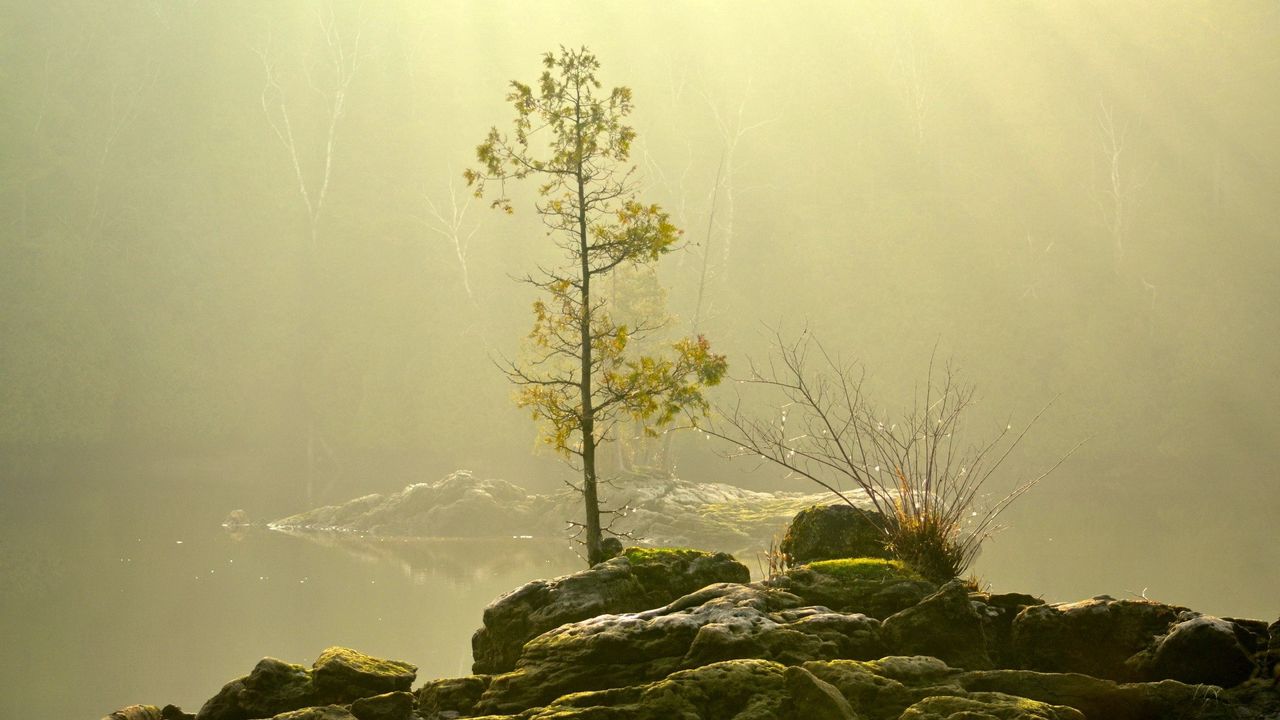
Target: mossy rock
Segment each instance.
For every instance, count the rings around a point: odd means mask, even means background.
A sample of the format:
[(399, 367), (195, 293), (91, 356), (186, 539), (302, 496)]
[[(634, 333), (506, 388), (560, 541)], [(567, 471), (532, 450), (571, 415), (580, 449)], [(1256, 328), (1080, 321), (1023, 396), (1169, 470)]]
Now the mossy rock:
[(884, 516), (873, 510), (864, 510), (847, 505), (816, 505), (806, 508), (796, 515), (790, 524), (779, 548), (790, 564), (800, 564), (832, 559), (863, 557), (888, 558), (892, 555), (885, 545), (884, 527), (886, 522)]
[(399, 691), (408, 691), (416, 675), (416, 666), (403, 662), (376, 658), (348, 648), (331, 647), (323, 651), (314, 664), (312, 675), (318, 694), (331, 703), (349, 703), (357, 699)]
[(807, 604), (824, 606), (839, 612), (864, 614), (881, 620), (914, 605), (938, 589), (935, 585), (898, 561), (879, 558), (850, 558), (815, 562), (791, 568), (766, 584), (785, 590), (802, 598)]
[(599, 615), (641, 611), (660, 607), (690, 593), (716, 583), (744, 583), (749, 581), (749, 570), (730, 555), (683, 548), (651, 548), (632, 547), (623, 549), (620, 555), (586, 570), (550, 580), (535, 580), (499, 598), (485, 608), (482, 627), (472, 637), (475, 674), (496, 674), (513, 670), (524, 644), (541, 634), (565, 624), (585, 620)]
[(681, 596), (718, 582), (746, 583), (750, 581), (750, 570), (726, 553), (708, 552), (689, 548), (669, 547), (628, 547), (621, 551), (621, 557), (625, 557), (642, 588), (644, 609), (659, 607)]
[(846, 580), (883, 581), (904, 579), (923, 580), (924, 578), (900, 561), (874, 557), (857, 557), (813, 562), (806, 564), (810, 570)]
[(214, 696), (203, 704), (196, 716), (200, 720), (240, 720), (244, 718), (264, 718), (318, 704), (319, 700), (310, 670), (306, 667), (270, 657), (265, 657), (259, 661), (248, 675), (229, 682)]
[(879, 644), (877, 623), (864, 618), (859, 627), (833, 628), (829, 623), (815, 622), (826, 609), (802, 608), (800, 598), (778, 590), (752, 585), (724, 583), (701, 589), (660, 608), (638, 613), (603, 615), (556, 628), (525, 643), (515, 671), (495, 676), (474, 709), (478, 713), (517, 713), (552, 702), (566, 694), (630, 687), (664, 678), (674, 672), (741, 658), (763, 659), (791, 665), (815, 659), (835, 658), (849, 649), (846, 642), (864, 635), (863, 642)]
[(761, 660), (734, 660), (674, 673), (659, 681), (643, 686), (573, 694), (562, 697), (547, 707), (528, 716), (529, 720), (587, 718), (594, 720), (668, 720), (672, 718), (708, 717), (707, 710), (713, 708), (716, 716), (726, 718), (761, 719), (781, 717), (780, 712), (785, 697), (784, 668), (779, 664)]
[[(533, 708), (511, 716), (482, 716), (490, 719), (511, 718), (526, 720), (668, 720), (675, 718), (706, 720), (775, 720), (779, 718), (803, 717), (807, 720), (853, 720), (853, 714), (839, 714), (829, 711), (843, 700), (833, 687), (824, 699), (807, 692), (799, 707), (791, 698), (788, 687), (797, 684), (797, 680), (788, 681), (788, 669), (779, 664), (763, 660), (745, 659), (728, 661), (673, 673), (657, 681), (630, 687), (567, 694), (542, 707)], [(813, 677), (811, 687), (829, 686)]]

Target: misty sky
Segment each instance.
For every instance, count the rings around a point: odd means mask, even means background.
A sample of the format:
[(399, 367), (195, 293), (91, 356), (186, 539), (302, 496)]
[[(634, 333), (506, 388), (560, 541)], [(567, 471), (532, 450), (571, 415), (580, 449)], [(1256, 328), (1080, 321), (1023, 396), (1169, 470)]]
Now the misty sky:
[[(587, 45), (602, 59), (604, 83), (632, 87), (645, 199), (663, 204), (685, 231), (684, 246), (660, 265), (673, 330), (689, 331), (702, 268), (709, 278), (699, 327), (730, 360), (730, 374), (769, 353), (770, 328), (809, 329), (866, 367), (873, 396), (889, 410), (908, 404), (936, 346), (982, 397), (969, 426), (976, 439), (1057, 400), (1009, 465), (1008, 482), (1050, 464), (1084, 437), (1086, 446), (1006, 517), (1011, 527), (982, 556), (979, 573), (1054, 593), (1064, 568), (1088, 568), (1097, 585), (1069, 591), (1116, 593), (1164, 584), (1180, 603), (1238, 592), (1251, 610), (1275, 594), (1280, 550), (1270, 536), (1277, 512), (1280, 222), (1280, 11), (1275, 2), (1071, 2), (529, 3), (149, 0), (133, 2), (7, 2), (0, 13), (0, 453), (120, 449), (150, 456), (218, 455), (272, 459), (273, 467), (300, 468), (309, 445), (332, 501), (458, 469), (551, 487), (562, 470), (552, 457), (534, 455), (534, 430), (491, 358), (515, 354), (530, 324), (531, 289), (511, 279), (557, 258), (522, 190), (511, 218), (469, 200), (461, 176), (490, 125), (507, 126), (506, 82), (535, 80), (542, 51)], [(699, 440), (679, 445), (684, 477), (807, 490), (720, 460)], [(391, 456), (421, 475), (389, 478), (366, 469)], [(293, 497), (300, 477), (284, 471), (278, 482)]]

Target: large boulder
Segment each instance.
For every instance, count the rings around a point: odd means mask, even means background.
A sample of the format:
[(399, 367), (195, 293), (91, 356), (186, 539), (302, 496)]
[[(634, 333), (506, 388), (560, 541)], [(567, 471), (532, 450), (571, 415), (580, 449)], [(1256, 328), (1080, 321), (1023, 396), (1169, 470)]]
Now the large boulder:
[(660, 679), (676, 671), (737, 658), (765, 659), (788, 664), (838, 657), (846, 653), (867, 657), (879, 652), (878, 621), (862, 616), (838, 621), (827, 608), (804, 607), (800, 598), (782, 591), (760, 586), (721, 584), (702, 589), (661, 608), (638, 613), (600, 616), (558, 627), (527, 642), (514, 671), (494, 677), (475, 708), (477, 713), (514, 712), (542, 705), (568, 693), (626, 687)]
[(769, 580), (768, 584), (801, 597), (807, 604), (824, 606), (839, 612), (861, 613), (880, 620), (913, 606), (937, 590), (937, 586), (923, 578), (897, 561), (874, 558), (849, 559), (820, 561), (790, 568), (779, 577)]
[(638, 611), (659, 607), (708, 585), (724, 582), (744, 583), (749, 580), (749, 569), (726, 554), (674, 548), (628, 548), (619, 556), (580, 572), (550, 580), (536, 580), (498, 598), (483, 610), (483, 627), (472, 636), (473, 672), (477, 674), (495, 674), (512, 670), (524, 644), (536, 636), (561, 625), (603, 615)]
[(925, 655), (939, 658), (952, 667), (971, 669), (987, 669), (993, 665), (987, 652), (984, 625), (985, 613), (980, 615), (975, 606), (986, 607), (975, 601), (971, 601), (967, 587), (961, 580), (953, 580), (914, 606), (901, 611), (884, 620), (882, 627), (882, 637), (893, 653), (899, 655)]
[(379, 659), (348, 648), (330, 647), (322, 652), (313, 665), (312, 675), (317, 693), (323, 700), (332, 703), (349, 703), (358, 699), (397, 691), (408, 692), (416, 676), (416, 666), (400, 661)]
[(875, 510), (858, 508), (845, 504), (814, 505), (804, 509), (793, 518), (780, 545), (780, 549), (788, 563), (794, 565), (824, 560), (861, 557), (890, 558), (891, 554), (885, 546), (884, 528), (886, 523), (884, 516)]
[(1100, 596), (1076, 603), (1032, 606), (1022, 611), (1013, 622), (1012, 637), (1014, 655), (1022, 668), (1050, 672), (1078, 672), (1102, 678), (1124, 681), (1140, 679), (1126, 660), (1149, 646), (1155, 637), (1166, 633), (1170, 625), (1184, 618), (1188, 609), (1147, 600), (1117, 600), (1108, 596)]
[(1196, 616), (1174, 624), (1165, 635), (1157, 637), (1152, 646), (1129, 659), (1128, 664), (1136, 676), (1146, 679), (1171, 679), (1194, 684), (1202, 683), (1230, 688), (1247, 680), (1255, 674), (1254, 651), (1245, 647), (1241, 640), (1249, 641), (1253, 639), (1233, 622), (1210, 616)]
[(316, 704), (319, 700), (309, 668), (267, 656), (260, 660), (248, 675), (228, 683), (213, 697), (206, 701), (196, 715), (197, 720), (246, 720), (250, 718), (269, 718), (275, 715)]

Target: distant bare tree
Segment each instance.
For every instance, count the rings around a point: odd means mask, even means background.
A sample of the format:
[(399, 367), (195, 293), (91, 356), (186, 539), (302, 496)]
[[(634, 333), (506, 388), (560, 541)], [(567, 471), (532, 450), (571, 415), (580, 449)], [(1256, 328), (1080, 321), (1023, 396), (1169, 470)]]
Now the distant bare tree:
[(1133, 210), (1138, 193), (1146, 182), (1125, 158), (1129, 127), (1127, 123), (1117, 123), (1113, 109), (1104, 102), (1100, 102), (1097, 120), (1101, 145), (1104, 181), (1100, 189), (1095, 188), (1094, 199), (1098, 206), (1112, 243), (1115, 268), (1118, 272), (1126, 251), (1125, 245)]
[[(305, 492), (308, 503), (313, 503), (316, 496), (317, 454), (324, 453), (332, 463), (338, 459), (317, 424), (318, 410), (314, 407), (308, 369), (317, 351), (314, 339), (317, 272), (316, 265), (321, 227), (332, 180), (338, 127), (345, 114), (348, 94), (359, 65), (362, 31), (357, 27), (353, 34), (344, 32), (337, 21), (332, 6), (328, 5), (318, 13), (317, 22), (322, 40), (323, 58), (305, 64), (304, 76), (308, 87), (321, 103), (324, 115), (322, 130), (314, 147), (301, 138), (295, 126), (297, 107), (290, 98), (271, 52), (269, 34), (265, 46), (258, 51), (265, 77), (260, 99), (262, 110), (270, 129), (286, 152), (306, 214), (308, 235), (307, 251), (302, 256), (303, 329), (296, 374), (298, 402), (305, 412)], [(318, 176), (303, 167), (317, 161), (320, 167)], [(323, 67), (326, 73), (314, 73), (315, 67)]]
[(922, 158), (926, 139), (926, 129), (929, 115), (931, 90), (928, 80), (927, 60), (919, 50), (914, 35), (905, 32), (896, 50), (894, 64), (899, 80), (898, 85), (911, 118), (911, 130), (917, 156)]
[(453, 181), (453, 174), (451, 170), (448, 186), (448, 205), (443, 207), (435, 202), (428, 191), (423, 191), (422, 196), (430, 219), (417, 218), (427, 229), (439, 236), (450, 245), (456, 256), (465, 293), (470, 300), (474, 300), (468, 268), (468, 254), (471, 240), (479, 230), (480, 221), (468, 222), (467, 212), (475, 195), (470, 192), (463, 192), (461, 198)]
[(352, 37), (346, 37), (336, 23), (331, 5), (318, 19), (327, 56), (323, 62), (329, 69), (328, 84), (322, 85), (308, 69), (306, 79), (312, 91), (322, 98), (326, 109), (327, 119), (318, 157), (321, 165), (320, 177), (309, 179), (303, 169), (304, 150), (300, 148), (294, 129), (289, 99), (270, 55), (269, 45), (258, 52), (264, 67), (265, 81), (261, 96), (262, 109), (270, 127), (288, 154), (297, 183), (300, 196), (306, 208), (312, 248), (317, 244), (320, 224), (331, 181), (337, 128), (345, 112), (347, 94), (359, 64), (361, 33), (358, 29)]
[[(704, 94), (704, 99), (712, 113), (722, 141), (721, 157), (712, 191), (712, 203), (708, 218), (707, 245), (704, 249), (704, 260), (692, 323), (695, 333), (699, 327), (704, 301), (708, 271), (706, 259), (711, 251), (712, 229), (718, 229), (720, 241), (720, 266), (721, 280), (726, 276), (734, 238), (734, 224), (736, 209), (736, 172), (738, 168), (737, 155), (741, 141), (752, 132), (769, 124), (773, 120), (764, 120), (748, 123), (744, 118), (748, 97), (742, 99), (733, 113), (722, 113), (716, 102)], [(717, 199), (723, 195), (725, 207), (717, 223)]]

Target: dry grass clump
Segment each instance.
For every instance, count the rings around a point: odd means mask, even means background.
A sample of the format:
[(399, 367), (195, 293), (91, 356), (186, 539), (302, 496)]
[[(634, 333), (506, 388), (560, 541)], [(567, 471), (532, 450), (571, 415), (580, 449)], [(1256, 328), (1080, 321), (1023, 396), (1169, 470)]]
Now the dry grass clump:
[(805, 478), (829, 490), (851, 506), (859, 508), (840, 488), (856, 488), (885, 519), (886, 544), (895, 556), (931, 581), (940, 582), (961, 576), (971, 565), (985, 540), (997, 529), (996, 520), (1002, 511), (1060, 465), (1079, 444), (1042, 473), (1018, 481), (996, 502), (984, 502), (984, 488), (1048, 406), (1041, 410), (1016, 435), (1008, 424), (988, 441), (970, 445), (962, 441), (962, 421), (974, 401), (974, 387), (960, 383), (949, 364), (938, 370), (931, 359), (927, 380), (909, 408), (895, 418), (875, 409), (863, 392), (864, 373), (857, 364), (842, 362), (828, 353), (818, 341), (804, 332), (799, 340), (787, 344), (777, 335), (776, 352), (765, 369), (752, 365), (750, 377), (737, 384), (782, 394), (781, 408), (765, 419), (745, 412), (741, 396), (735, 407), (721, 410), (720, 419), (703, 431), (737, 446), (731, 456), (753, 457), (786, 468), (792, 476)]

